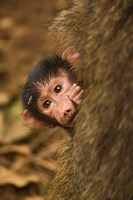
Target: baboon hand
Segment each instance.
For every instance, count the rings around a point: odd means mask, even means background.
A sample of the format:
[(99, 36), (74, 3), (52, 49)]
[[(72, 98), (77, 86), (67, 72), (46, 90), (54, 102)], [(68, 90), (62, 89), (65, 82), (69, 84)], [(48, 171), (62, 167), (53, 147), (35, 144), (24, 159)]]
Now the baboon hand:
[(83, 89), (75, 83), (74, 83), (70, 89), (68, 95), (69, 99), (75, 103), (77, 105), (79, 105), (80, 104), (82, 99)]

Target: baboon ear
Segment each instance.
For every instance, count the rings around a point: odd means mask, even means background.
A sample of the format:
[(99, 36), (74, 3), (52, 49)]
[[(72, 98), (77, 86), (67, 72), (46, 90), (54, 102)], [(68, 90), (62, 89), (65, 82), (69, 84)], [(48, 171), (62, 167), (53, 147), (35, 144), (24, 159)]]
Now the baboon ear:
[(31, 116), (30, 112), (26, 109), (25, 109), (22, 114), (23, 121), (24, 119), (27, 123), (29, 125), (35, 128), (41, 128), (39, 129), (46, 128), (50, 127), (50, 124), (44, 122), (40, 122), (39, 120), (32, 116)]
[(62, 59), (68, 60), (71, 64), (75, 64), (77, 60), (78, 59), (80, 54), (78, 53), (80, 52), (74, 52), (74, 49), (72, 47), (68, 47), (62, 54)]

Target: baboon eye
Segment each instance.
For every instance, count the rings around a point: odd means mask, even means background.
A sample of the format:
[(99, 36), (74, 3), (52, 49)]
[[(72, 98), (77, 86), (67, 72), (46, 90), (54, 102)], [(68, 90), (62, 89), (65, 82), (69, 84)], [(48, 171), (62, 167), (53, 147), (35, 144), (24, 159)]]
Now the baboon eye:
[(62, 86), (61, 85), (57, 85), (54, 89), (56, 93), (58, 93), (62, 90)]
[(49, 100), (47, 100), (43, 103), (43, 107), (48, 108), (49, 108), (49, 107), (51, 103)]

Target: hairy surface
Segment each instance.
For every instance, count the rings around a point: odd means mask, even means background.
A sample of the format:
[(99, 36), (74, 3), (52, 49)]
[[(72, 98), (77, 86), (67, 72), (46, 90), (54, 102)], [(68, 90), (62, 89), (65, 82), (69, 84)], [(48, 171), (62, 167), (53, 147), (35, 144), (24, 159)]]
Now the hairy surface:
[(51, 187), (50, 192), (49, 199), (60, 200), (132, 200), (133, 198), (133, 24), (133, 0), (79, 0), (73, 1), (74, 5), (70, 8), (61, 12), (55, 19), (50, 29), (53, 36), (59, 42), (61, 47), (72, 46), (80, 52), (78, 76), (79, 80), (83, 81), (85, 93), (83, 102), (80, 110), (78, 116), (75, 135), (65, 142), (60, 153), (59, 162), (56, 175)]

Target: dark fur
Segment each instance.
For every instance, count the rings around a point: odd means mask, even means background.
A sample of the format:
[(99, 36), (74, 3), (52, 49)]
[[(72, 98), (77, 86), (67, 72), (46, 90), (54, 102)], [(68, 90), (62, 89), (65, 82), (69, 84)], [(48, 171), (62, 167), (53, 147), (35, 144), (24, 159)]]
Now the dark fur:
[[(36, 85), (37, 82), (42, 82), (47, 84), (52, 77), (55, 77), (60, 74), (60, 70), (62, 70), (67, 73), (71, 82), (74, 83), (76, 79), (76, 76), (74, 70), (73, 71), (71, 64), (66, 60), (64, 60), (60, 57), (62, 56), (54, 55), (54, 56), (43, 59), (37, 63), (33, 70), (29, 73), (27, 80), (23, 88), (21, 93), (21, 97), (24, 109), (28, 109), (31, 114), (31, 115), (37, 119), (42, 122), (47, 122), (51, 124), (51, 126), (54, 126), (59, 125), (57, 121), (45, 115), (40, 112), (37, 106), (37, 101), (40, 95), (41, 90), (40, 92), (37, 88)], [(31, 102), (30, 100), (31, 97)]]
[(76, 130), (74, 137), (65, 141), (60, 153), (56, 175), (52, 183), (49, 194), (49, 200), (133, 200), (133, 0), (76, 0), (72, 8), (61, 12), (54, 21), (51, 27), (52, 35), (60, 44), (63, 49), (67, 46), (72, 46), (80, 52), (79, 66), (78, 79), (85, 83), (83, 87), (85, 92), (84, 96), (83, 104), (78, 114), (77, 124), (75, 128)]

